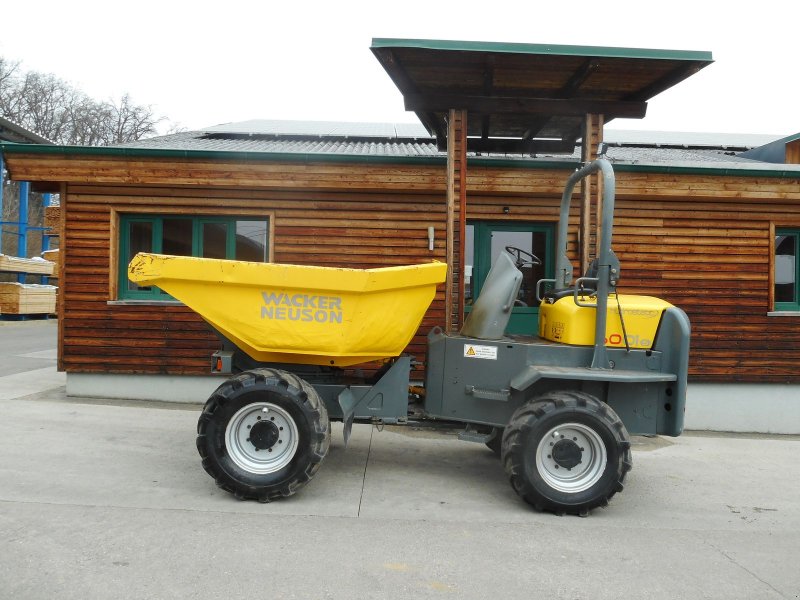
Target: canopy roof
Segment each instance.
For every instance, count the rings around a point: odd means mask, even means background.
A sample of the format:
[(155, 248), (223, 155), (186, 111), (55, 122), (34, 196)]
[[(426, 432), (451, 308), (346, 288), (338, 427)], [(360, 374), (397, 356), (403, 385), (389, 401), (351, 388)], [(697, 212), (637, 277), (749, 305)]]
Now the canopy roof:
[(585, 114), (603, 114), (606, 123), (615, 118), (643, 118), (650, 98), (684, 80), (712, 62), (710, 52), (477, 42), (391, 39), (375, 38), (370, 48), (404, 96), (406, 109), (415, 112), (431, 135), (435, 136), (440, 147), (446, 146), (446, 120), (449, 109), (466, 109), (468, 113), (468, 150), (482, 152), (572, 152), (577, 138), (581, 136)]

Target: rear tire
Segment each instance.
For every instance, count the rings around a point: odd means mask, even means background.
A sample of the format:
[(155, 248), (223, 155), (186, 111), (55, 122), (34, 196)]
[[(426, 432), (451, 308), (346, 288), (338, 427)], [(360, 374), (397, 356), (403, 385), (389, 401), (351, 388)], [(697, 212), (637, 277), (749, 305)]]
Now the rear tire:
[(513, 488), (524, 500), (539, 510), (585, 515), (593, 508), (606, 505), (615, 493), (622, 491), (625, 477), (632, 465), (629, 437), (623, 423), (610, 407), (591, 395), (578, 391), (554, 391), (530, 400), (515, 412), (503, 435), (502, 460)]
[(197, 447), (204, 468), (220, 487), (241, 499), (253, 499), (264, 502), (292, 495), (309, 482), (319, 468), (328, 451), (330, 441), (329, 424), (327, 411), (317, 392), (305, 381), (287, 372), (274, 369), (258, 369), (239, 374), (222, 384), (208, 400), (198, 421)]

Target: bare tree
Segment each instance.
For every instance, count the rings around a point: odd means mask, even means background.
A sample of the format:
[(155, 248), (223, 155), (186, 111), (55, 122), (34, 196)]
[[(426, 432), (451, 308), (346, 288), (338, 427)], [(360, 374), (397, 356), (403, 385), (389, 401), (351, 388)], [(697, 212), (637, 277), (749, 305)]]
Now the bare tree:
[(110, 111), (113, 125), (108, 143), (122, 143), (128, 141), (140, 139), (156, 133), (156, 126), (165, 118), (154, 116), (151, 106), (134, 105), (128, 94), (124, 94), (118, 103), (110, 103)]
[[(53, 75), (33, 71), (22, 72), (18, 63), (0, 57), (0, 116), (58, 144), (100, 146), (125, 143), (156, 134), (158, 126), (164, 119), (155, 115), (151, 107), (134, 103), (127, 93), (118, 100), (98, 101)], [(40, 226), (42, 221), (42, 194), (30, 194), (29, 215), (19, 215), (19, 188), (15, 181), (4, 188), (4, 204), (0, 220), (8, 222), (2, 228), (7, 235), (3, 235), (0, 253), (17, 253), (16, 241), (17, 223), (28, 218), (31, 226)], [(29, 256), (39, 252), (39, 237), (33, 236), (26, 251)]]
[(16, 92), (16, 86), (17, 72), (19, 68), (19, 62), (11, 62), (0, 56), (0, 115), (11, 115), (18, 111), (15, 103), (20, 100), (19, 96)]
[(53, 75), (32, 71), (21, 74), (18, 63), (10, 62), (0, 56), (0, 115), (56, 143), (100, 146), (124, 143), (156, 134), (158, 125), (166, 119), (155, 115), (151, 106), (135, 104), (126, 92), (118, 101), (97, 101)]

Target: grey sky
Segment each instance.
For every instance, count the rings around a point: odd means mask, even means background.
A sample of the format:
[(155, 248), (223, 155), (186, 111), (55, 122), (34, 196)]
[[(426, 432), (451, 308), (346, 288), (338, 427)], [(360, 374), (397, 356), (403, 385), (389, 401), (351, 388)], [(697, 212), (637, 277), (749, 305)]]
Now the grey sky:
[(698, 0), (661, 2), (622, 0), (554, 2), (537, 0), (457, 2), (409, 0), (399, 3), (348, 0), (283, 2), (143, 0), (133, 4), (72, 0), (5, 3), (0, 55), (21, 62), (24, 69), (54, 73), (98, 99), (114, 98), (128, 91), (136, 103), (153, 105), (157, 112), (190, 129), (253, 118), (318, 120), (413, 122), (416, 116), (403, 110), (402, 97), (369, 50), (372, 37), (420, 38), (631, 47), (711, 51), (716, 63), (651, 101), (645, 120), (614, 120), (612, 128), (653, 130), (790, 134), (800, 132), (796, 37), (800, 5), (796, 0), (765, 0), (755, 3)]

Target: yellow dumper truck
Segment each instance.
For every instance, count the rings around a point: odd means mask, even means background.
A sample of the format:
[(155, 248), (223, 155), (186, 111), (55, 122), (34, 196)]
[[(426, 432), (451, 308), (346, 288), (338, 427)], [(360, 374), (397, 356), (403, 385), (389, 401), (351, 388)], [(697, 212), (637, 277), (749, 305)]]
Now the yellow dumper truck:
[[(141, 285), (157, 285), (201, 315), (223, 340), (223, 348), (211, 357), (213, 371), (232, 374), (209, 398), (198, 421), (197, 447), (204, 467), (219, 486), (241, 498), (266, 502), (293, 494), (312, 479), (329, 450), (331, 420), (342, 420), (346, 443), (354, 421), (463, 428), (460, 438), (486, 444), (499, 454), (514, 490), (536, 509), (584, 515), (619, 492), (632, 463), (629, 433), (677, 436), (682, 432), (687, 379), (690, 327), (684, 311), (656, 298), (616, 294), (621, 267), (611, 248), (614, 201), (614, 170), (604, 158), (582, 166), (569, 177), (562, 198), (555, 279), (539, 281), (537, 292), (541, 302), (538, 335), (507, 335), (505, 330), (523, 278), (520, 269), (540, 259), (512, 246), (497, 259), (460, 332), (448, 334), (438, 327), (429, 332), (424, 385), (410, 394), (411, 357), (402, 355), (445, 277), (447, 266), (440, 263), (362, 270), (241, 262), (139, 253), (129, 265), (129, 279)], [(598, 254), (588, 274), (573, 281), (572, 267), (567, 256), (567, 224), (573, 188), (582, 178), (599, 171), (603, 179), (603, 215)], [(345, 367), (383, 359), (386, 365), (370, 378), (356, 377)]]

